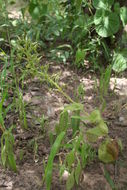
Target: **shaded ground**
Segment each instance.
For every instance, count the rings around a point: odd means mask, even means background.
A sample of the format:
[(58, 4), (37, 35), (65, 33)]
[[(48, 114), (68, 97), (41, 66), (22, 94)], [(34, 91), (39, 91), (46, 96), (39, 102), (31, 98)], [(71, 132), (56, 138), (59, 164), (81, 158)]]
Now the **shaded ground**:
[[(60, 111), (63, 109), (64, 105), (68, 103), (66, 99), (59, 93), (54, 89), (49, 88), (46, 84), (42, 83), (35, 78), (35, 79), (27, 81), (26, 87), (24, 93), (24, 100), (28, 103), (27, 107), (28, 131), (23, 131), (19, 125), (17, 120), (17, 127), (14, 132), (15, 140), (15, 149), (16, 161), (18, 169), (18, 173), (16, 174), (8, 170), (4, 170), (0, 165), (0, 190), (39, 190), (46, 189), (45, 186), (42, 186), (42, 177), (44, 173), (43, 160), (47, 160), (50, 151), (49, 132), (53, 130), (58, 119)], [(124, 79), (117, 79), (116, 92), (110, 91), (107, 98), (106, 97), (107, 106), (103, 114), (104, 118), (108, 124), (110, 135), (114, 138), (118, 137), (122, 140), (124, 148), (123, 155), (120, 156), (116, 165), (110, 164), (105, 166), (106, 167), (119, 190), (127, 190), (127, 140), (126, 136), (127, 132), (127, 99), (126, 95), (127, 83), (127, 78)], [(76, 90), (81, 81), (84, 86), (85, 90), (85, 94), (83, 100), (84, 108), (87, 112), (91, 112), (95, 108), (100, 106), (99, 97), (96, 91), (96, 87), (94, 78), (93, 74), (78, 73), (73, 71), (69, 68), (62, 65), (58, 65), (54, 63), (50, 63), (50, 73), (58, 73), (62, 71), (60, 75), (59, 84), (63, 86), (64, 90), (74, 99)], [(111, 189), (104, 176), (104, 164), (103, 164), (96, 160), (85, 168), (83, 177), (80, 186), (74, 188), (75, 190), (79, 189), (92, 190), (109, 190)], [(53, 175), (52, 190), (57, 190), (58, 189), (65, 190), (65, 181), (60, 182), (58, 172), (56, 166)], [(39, 123), (36, 118), (40, 117), (44, 114), (47, 119), (44, 129), (45, 132), (42, 131)], [(7, 122), (13, 123), (16, 119), (16, 115), (10, 113), (7, 118)], [(35, 139), (38, 145), (38, 151), (34, 150), (34, 145)], [(113, 88), (114, 82), (112, 77), (111, 82), (111, 88)]]

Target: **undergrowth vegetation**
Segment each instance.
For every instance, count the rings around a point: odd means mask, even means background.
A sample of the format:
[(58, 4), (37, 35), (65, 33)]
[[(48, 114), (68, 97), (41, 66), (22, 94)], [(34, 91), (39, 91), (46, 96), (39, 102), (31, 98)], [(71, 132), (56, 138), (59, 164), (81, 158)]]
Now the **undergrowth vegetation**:
[[(108, 124), (104, 120), (102, 116), (104, 110), (106, 106), (106, 98), (109, 92), (109, 85), (112, 72), (116, 75), (127, 69), (127, 7), (122, 5), (119, 1), (113, 0), (71, 0), (52, 0), (48, 1), (44, 0), (34, 0), (24, 1), (19, 18), (12, 18), (8, 8), (17, 2), (10, 0), (0, 0), (0, 5), (1, 9), (0, 16), (0, 70), (0, 128), (1, 150), (1, 163), (5, 168), (8, 167), (17, 172), (16, 160), (14, 152), (15, 142), (13, 133), (18, 125), (24, 130), (30, 130), (28, 125), (27, 116), (27, 104), (24, 100), (24, 90), (27, 85), (27, 81), (36, 78), (39, 82), (47, 85), (50, 90), (54, 88), (65, 98), (68, 104), (64, 108), (59, 117), (59, 121), (56, 125), (54, 131), (50, 133), (49, 141), (51, 145), (51, 149), (47, 163), (44, 163), (45, 171), (43, 178), (43, 183), (45, 182), (47, 190), (51, 189), (54, 161), (55, 157), (59, 158), (58, 168), (61, 180), (65, 172), (68, 174), (66, 185), (67, 190), (72, 189), (75, 184), (79, 185), (82, 177), (82, 173), (85, 167), (92, 162), (98, 159), (104, 163), (115, 163), (118, 158), (119, 154), (122, 150), (122, 143), (120, 139), (112, 139), (109, 134)], [(86, 112), (82, 101), (86, 91), (81, 83), (75, 93), (75, 99), (72, 99), (66, 92), (65, 88), (59, 84), (59, 77), (53, 74), (49, 74), (49, 65), (41, 63), (44, 58), (49, 59), (65, 66), (69, 65), (71, 68), (82, 69), (82, 71), (92, 71), (100, 75), (99, 83), (96, 84), (96, 88), (100, 102), (100, 107), (94, 110), (90, 113)], [(42, 133), (45, 133), (45, 115), (37, 120), (40, 124)], [(7, 120), (7, 115), (11, 112), (16, 115), (16, 120), (10, 124)], [(35, 154), (37, 153), (37, 138), (34, 142)], [(110, 185), (116, 188), (112, 181)], [(108, 180), (111, 177), (107, 175)]]

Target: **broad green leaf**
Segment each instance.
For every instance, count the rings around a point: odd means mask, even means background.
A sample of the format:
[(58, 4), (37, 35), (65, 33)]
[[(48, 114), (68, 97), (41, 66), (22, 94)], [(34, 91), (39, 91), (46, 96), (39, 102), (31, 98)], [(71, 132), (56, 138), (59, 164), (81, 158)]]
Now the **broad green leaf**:
[(33, 19), (39, 19), (40, 14), (40, 10), (38, 5), (31, 2), (29, 5), (29, 12)]
[(96, 127), (95, 127), (86, 131), (86, 135), (89, 142), (96, 142), (100, 136), (101, 137), (107, 135), (107, 130), (102, 129), (98, 126)]
[(49, 156), (47, 165), (45, 170), (45, 174), (43, 180), (45, 179), (46, 183), (46, 189), (49, 190), (50, 190), (52, 177), (53, 162), (55, 156), (57, 153), (61, 144), (61, 142), (63, 139), (65, 135), (65, 132), (61, 132), (57, 137), (51, 149), (50, 155)]
[(68, 111), (68, 110), (72, 111), (83, 110), (83, 105), (79, 103), (74, 103), (70, 104), (64, 108), (64, 111)]
[(111, 140), (109, 139), (107, 139), (101, 143), (98, 150), (98, 156), (99, 158), (102, 162), (107, 163), (114, 162), (116, 160), (113, 154), (113, 152), (109, 152), (108, 150), (108, 146), (111, 142)]
[(74, 172), (73, 170), (67, 180), (66, 185), (66, 190), (71, 190), (73, 187), (75, 182), (74, 177)]
[(111, 8), (112, 4), (113, 6), (114, 0), (93, 0), (93, 6), (97, 9), (107, 9)]
[(126, 24), (127, 26), (127, 7), (123, 6), (125, 7), (121, 7), (120, 10), (120, 17), (122, 21), (124, 28)]
[(114, 53), (113, 58), (112, 65), (113, 63), (113, 68), (112, 68), (114, 71), (119, 73), (120, 72), (125, 71), (123, 70), (127, 69), (127, 49), (124, 49), (120, 51)]
[(117, 1), (114, 5), (114, 10), (118, 15), (120, 12), (120, 3), (118, 2)]
[(101, 129), (102, 133), (106, 134), (104, 135), (108, 134), (108, 128), (106, 124), (105, 124), (103, 120), (101, 121), (100, 122), (97, 126), (98, 127)]
[(68, 153), (67, 157), (66, 155), (66, 159), (69, 169), (75, 161), (75, 153), (73, 149), (70, 153)]
[(78, 27), (82, 29), (83, 29), (84, 37), (87, 33), (88, 31), (89, 33), (89, 30), (93, 23), (93, 16), (89, 16), (86, 12), (85, 15), (81, 15), (75, 20), (74, 25), (74, 26), (73, 30), (77, 28)]
[(81, 173), (81, 165), (79, 159), (78, 162), (77, 166), (75, 170), (75, 180), (78, 185), (80, 175)]
[(94, 23), (96, 26), (96, 31), (98, 34), (99, 35), (103, 37), (107, 37), (111, 36), (116, 33), (118, 32), (120, 24), (118, 15), (115, 13), (108, 11), (107, 11), (103, 9), (98, 9), (100, 10), (97, 10), (95, 15), (94, 18)]
[(89, 117), (89, 121), (92, 123), (98, 123), (102, 120), (101, 115), (99, 110), (95, 110), (93, 111), (92, 111)]

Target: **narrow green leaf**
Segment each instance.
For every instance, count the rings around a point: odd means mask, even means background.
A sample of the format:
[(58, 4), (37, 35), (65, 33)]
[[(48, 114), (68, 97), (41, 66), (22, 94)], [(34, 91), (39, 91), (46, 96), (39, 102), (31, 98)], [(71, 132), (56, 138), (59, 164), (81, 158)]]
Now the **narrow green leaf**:
[(70, 153), (68, 153), (67, 157), (66, 155), (66, 159), (69, 169), (75, 161), (75, 153), (73, 149)]
[(79, 159), (78, 162), (77, 166), (75, 170), (75, 180), (77, 184), (79, 183), (79, 179), (81, 172), (81, 165)]
[(116, 188), (114, 183), (110, 176), (109, 172), (106, 170), (106, 167), (104, 167), (104, 175), (107, 181), (112, 189), (112, 190), (116, 190)]
[(17, 171), (16, 164), (14, 156), (15, 155), (11, 152), (9, 152), (8, 155), (9, 166), (12, 168), (15, 173)]
[(73, 187), (75, 182), (74, 177), (74, 172), (73, 170), (67, 180), (66, 187), (67, 190), (71, 190)]
[(78, 137), (78, 138), (74, 143), (75, 151), (78, 151), (81, 143), (82, 143), (83, 139), (84, 138), (82, 134), (81, 133)]
[(5, 147), (4, 145), (1, 149), (1, 160), (4, 167), (6, 166), (6, 159), (7, 157)]
[(49, 156), (47, 166), (46, 166), (44, 178), (46, 182), (46, 189), (49, 190), (50, 190), (52, 177), (53, 162), (55, 156), (57, 153), (61, 144), (61, 142), (63, 139), (65, 135), (65, 132), (61, 132), (57, 137), (51, 149), (50, 155)]
[(84, 168), (86, 166), (87, 160), (86, 148), (86, 144), (83, 143), (81, 149), (81, 153), (82, 167)]
[[(76, 118), (71, 118), (71, 127), (73, 131), (73, 136), (79, 129), (80, 123), (80, 119)], [(75, 115), (78, 116), (80, 116), (80, 110), (76, 110), (78, 111), (75, 111)]]

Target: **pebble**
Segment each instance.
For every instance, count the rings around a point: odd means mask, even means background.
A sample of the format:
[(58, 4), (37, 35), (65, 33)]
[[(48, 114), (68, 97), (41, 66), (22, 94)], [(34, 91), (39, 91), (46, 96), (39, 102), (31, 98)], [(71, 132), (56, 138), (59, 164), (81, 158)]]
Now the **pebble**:
[(122, 122), (126, 119), (122, 116), (119, 117), (119, 122)]
[(65, 182), (68, 178), (70, 174), (67, 170), (65, 170), (62, 176), (62, 180), (65, 180)]

